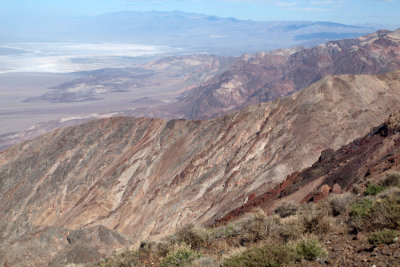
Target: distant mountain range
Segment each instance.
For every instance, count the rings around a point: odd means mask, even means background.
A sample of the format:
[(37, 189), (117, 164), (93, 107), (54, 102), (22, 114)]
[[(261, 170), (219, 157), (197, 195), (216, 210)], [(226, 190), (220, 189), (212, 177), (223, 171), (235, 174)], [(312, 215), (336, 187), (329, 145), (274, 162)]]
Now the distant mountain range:
[[(225, 18), (180, 12), (137, 12), (128, 11), (124, 12), (110, 13), (97, 16), (65, 17), (18, 17), (12, 16), (0, 18), (1, 26), (0, 33), (1, 43), (30, 42), (109, 42), (113, 43), (118, 42), (152, 45), (160, 45), (183, 49), (185, 53), (196, 53), (200, 52), (231, 56), (294, 46), (311, 46), (334, 39), (353, 38), (375, 31), (375, 27), (354, 26), (328, 22), (289, 21), (262, 22), (238, 20), (234, 18)], [(178, 49), (176, 53), (183, 52)]]
[(159, 114), (166, 114), (167, 109), (172, 113), (171, 117), (181, 117), (191, 119), (208, 118), (217, 116), (253, 104), (271, 101), (275, 99), (295, 92), (304, 88), (328, 75), (337, 74), (381, 74), (400, 69), (400, 29), (395, 31), (380, 31), (355, 39), (348, 39), (328, 42), (311, 48), (293, 48), (273, 51), (268, 53), (262, 52), (252, 55), (244, 55), (224, 72), (198, 87), (184, 93), (180, 101), (162, 110)]
[[(381, 31), (358, 38), (334, 41), (310, 48), (298, 48), (282, 49), (269, 52), (260, 52), (256, 54), (246, 54), (237, 58), (229, 58), (202, 56), (187, 56), (169, 57), (151, 62), (141, 67), (142, 71), (147, 71), (151, 70), (160, 74), (139, 79), (128, 69), (110, 69), (88, 72), (86, 76), (69, 83), (61, 85), (55, 90), (44, 94), (38, 98), (28, 100), (33, 101), (39, 100), (44, 101), (63, 102), (82, 100), (89, 100), (81, 98), (88, 96), (92, 98), (101, 97), (116, 88), (120, 90), (131, 90), (132, 83), (154, 84), (162, 80), (161, 85), (165, 87), (165, 82), (172, 78), (174, 82), (171, 86), (177, 90), (181, 90), (183, 94), (170, 104), (152, 101), (151, 105), (145, 105), (122, 111), (115, 110), (115, 114), (138, 117), (199, 119), (216, 117), (245, 107), (254, 104), (271, 101), (303, 89), (315, 82), (328, 75), (337, 74), (381, 74), (400, 69), (400, 30), (396, 31)], [(82, 119), (74, 121), (68, 121), (68, 124), (58, 121), (43, 123), (24, 132), (6, 134), (0, 137), (0, 149), (5, 149), (9, 146), (63, 126), (67, 126), (82, 123)], [(101, 92), (94, 92), (96, 87), (101, 87)]]

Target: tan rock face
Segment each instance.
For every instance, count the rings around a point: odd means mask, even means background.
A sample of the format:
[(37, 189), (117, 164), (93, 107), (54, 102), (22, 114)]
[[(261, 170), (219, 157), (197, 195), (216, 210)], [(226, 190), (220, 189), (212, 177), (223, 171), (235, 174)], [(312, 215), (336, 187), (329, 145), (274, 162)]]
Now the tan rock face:
[(392, 126), (400, 123), (400, 113), (390, 114), (389, 119), (382, 124), (374, 128), (367, 134), (363, 137), (356, 139), (335, 151), (328, 149), (322, 152), (320, 158), (311, 166), (300, 171), (295, 172), (290, 175), (281, 183), (251, 199), (243, 205), (230, 211), (222, 218), (217, 220), (213, 225), (218, 225), (223, 224), (235, 219), (256, 208), (260, 208), (270, 214), (283, 203), (293, 202), (301, 204), (312, 202), (317, 202), (322, 200), (331, 194), (339, 194), (354, 189), (354, 185), (364, 185), (368, 182), (378, 183), (390, 175), (396, 174), (400, 169), (400, 128), (395, 128)]
[(339, 74), (380, 74), (400, 69), (400, 29), (393, 32), (381, 31), (356, 39), (333, 41), (312, 48), (302, 49), (291, 49), (279, 50), (268, 53), (259, 53), (253, 56), (246, 55), (242, 57), (224, 73), (215, 77), (201, 86), (186, 93), (185, 97), (179, 102), (171, 105), (169, 109), (163, 109), (171, 113), (192, 119), (215, 117), (224, 113), (253, 104), (270, 101), (283, 96), (305, 88), (324, 77), (328, 75)]
[(311, 165), (326, 148), (337, 149), (352, 140), (365, 134), (389, 115), (400, 108), (400, 72), (377, 76), (356, 76), (348, 75), (328, 77), (318, 82), (301, 92), (273, 102), (249, 107), (243, 110), (221, 118), (205, 121), (198, 121), (122, 118), (112, 118), (95, 121), (79, 126), (58, 130), (0, 153), (0, 239), (5, 243), (17, 240), (25, 230), (41, 226), (64, 227), (73, 230), (101, 225), (123, 234), (135, 244), (146, 238), (159, 238), (188, 223), (201, 224), (210, 224), (231, 210), (242, 205), (253, 194), (264, 192), (285, 179), (288, 174)]

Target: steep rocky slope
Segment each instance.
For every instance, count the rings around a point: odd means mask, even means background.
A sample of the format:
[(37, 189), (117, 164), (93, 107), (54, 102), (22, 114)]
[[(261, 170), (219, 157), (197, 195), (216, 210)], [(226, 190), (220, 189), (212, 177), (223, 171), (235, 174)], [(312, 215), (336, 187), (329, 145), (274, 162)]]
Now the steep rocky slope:
[(400, 112), (393, 114), (382, 124), (374, 128), (365, 136), (355, 140), (335, 151), (331, 149), (324, 150), (318, 160), (312, 166), (300, 171), (292, 173), (284, 181), (273, 188), (248, 201), (245, 205), (231, 211), (225, 216), (216, 222), (217, 224), (226, 222), (236, 218), (252, 210), (256, 207), (261, 207), (267, 212), (271, 213), (274, 209), (283, 203), (290, 202), (300, 203), (315, 202), (327, 197), (332, 192), (337, 194), (350, 190), (359, 185), (364, 184), (366, 180), (373, 181), (377, 181), (383, 178), (388, 171), (400, 169)]
[[(21, 264), (45, 262), (62, 260), (69, 242), (66, 236), (59, 249), (55, 245), (53, 254), (32, 253), (41, 246), (23, 246), (28, 242), (36, 245), (41, 235), (34, 233), (40, 229), (68, 229), (72, 232), (80, 229), (87, 230), (102, 224), (115, 236), (119, 233), (124, 237), (112, 239), (113, 248), (121, 246), (125, 239), (135, 244), (149, 237), (157, 239), (188, 223), (211, 224), (247, 201), (249, 196), (262, 194), (284, 180), (287, 175), (310, 165), (317, 160), (321, 152), (327, 148), (336, 149), (356, 138), (362, 136), (393, 112), (400, 109), (400, 71), (378, 76), (358, 75), (330, 76), (295, 94), (272, 102), (249, 107), (243, 110), (221, 118), (205, 121), (166, 120), (139, 118), (112, 118), (95, 121), (79, 126), (58, 130), (0, 153), (0, 232), (2, 263)], [(21, 254), (25, 257), (12, 257)]]
[[(248, 201), (245, 205), (231, 212), (215, 227), (184, 227), (158, 243), (145, 242), (138, 248), (116, 254), (100, 261), (95, 266), (164, 266), (169, 262), (185, 262), (187, 266), (260, 266), (260, 262), (265, 266), (396, 266), (400, 261), (400, 244), (397, 239), (400, 235), (400, 210), (400, 112), (390, 115), (388, 120), (363, 137), (355, 140), (336, 151), (329, 149), (322, 152), (321, 156), (313, 166), (288, 176), (284, 182), (265, 193)], [(313, 240), (317, 243), (309, 243), (309, 250), (315, 253), (313, 257), (306, 257), (302, 254), (305, 250), (297, 250), (304, 240)], [(191, 249), (186, 251), (187, 255), (193, 255), (185, 258), (175, 253), (177, 245), (183, 252), (185, 247), (181, 243), (189, 244)], [(193, 257), (196, 252), (199, 258)], [(318, 246), (324, 250), (317, 250)]]
[(328, 75), (337, 74), (380, 74), (400, 69), (400, 29), (394, 32), (386, 31), (381, 31), (355, 39), (333, 41), (308, 49), (295, 48), (278, 50), (267, 53), (259, 53), (255, 55), (245, 55), (225, 72), (215, 77), (205, 84), (186, 93), (180, 102), (169, 107), (170, 112), (190, 119), (207, 118), (211, 117), (252, 104), (270, 101), (282, 96), (287, 95), (304, 88)]

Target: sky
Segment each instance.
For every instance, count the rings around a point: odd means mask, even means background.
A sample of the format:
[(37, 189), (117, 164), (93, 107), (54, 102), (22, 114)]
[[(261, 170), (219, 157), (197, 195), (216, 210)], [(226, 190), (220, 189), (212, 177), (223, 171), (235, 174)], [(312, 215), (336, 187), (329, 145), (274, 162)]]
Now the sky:
[(96, 15), (111, 12), (130, 10), (135, 11), (150, 11), (154, 10), (165, 11), (180, 11), (227, 17), (233, 17), (240, 19), (261, 21), (294, 20), (329, 21), (350, 24), (361, 24), (370, 23), (377, 24), (400, 25), (400, 0), (0, 0), (0, 15), (57, 15), (61, 16), (78, 15)]

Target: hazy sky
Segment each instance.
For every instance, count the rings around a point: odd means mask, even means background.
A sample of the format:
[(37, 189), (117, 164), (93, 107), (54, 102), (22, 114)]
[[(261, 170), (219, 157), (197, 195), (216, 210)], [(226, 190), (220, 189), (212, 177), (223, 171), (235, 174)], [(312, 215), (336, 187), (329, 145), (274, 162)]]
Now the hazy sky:
[(400, 0), (1, 0), (0, 9), (0, 15), (11, 15), (20, 14), (24, 15), (35, 14), (46, 15), (44, 14), (61, 15), (93, 15), (110, 12), (123, 10), (146, 11), (156, 10), (167, 11), (177, 10), (196, 13), (200, 13), (220, 16), (225, 17), (235, 17), (239, 19), (264, 20), (307, 20), (330, 21), (355, 24), (360, 23), (400, 24)]

